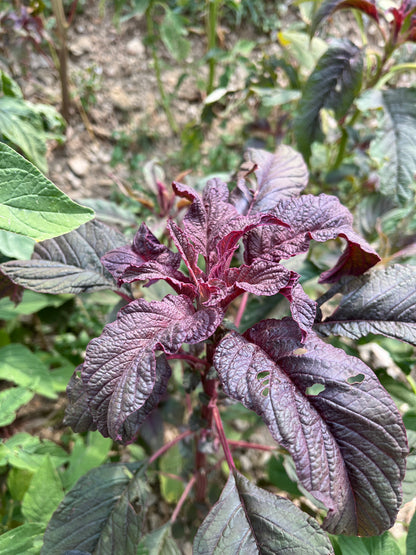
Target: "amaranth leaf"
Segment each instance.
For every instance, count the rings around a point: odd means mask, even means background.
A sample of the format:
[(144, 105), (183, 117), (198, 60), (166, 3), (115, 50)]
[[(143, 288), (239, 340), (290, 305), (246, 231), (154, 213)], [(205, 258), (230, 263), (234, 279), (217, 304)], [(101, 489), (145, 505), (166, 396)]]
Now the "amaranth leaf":
[(334, 110), (336, 118), (339, 119), (344, 116), (361, 89), (363, 63), (360, 49), (348, 40), (339, 40), (323, 54), (314, 70), (310, 76), (304, 88), (294, 123), (294, 130), (298, 148), (308, 162), (311, 154), (311, 144), (315, 141), (321, 141), (323, 137), (320, 121), (320, 112), (323, 107)]
[(37, 292), (58, 294), (67, 293), (76, 294), (107, 289), (117, 289), (116, 285), (110, 274), (102, 265), (100, 259), (106, 252), (115, 247), (125, 244), (126, 240), (122, 233), (96, 220), (94, 220), (67, 234), (36, 244), (33, 255), (31, 260), (10, 261), (2, 264), (0, 268), (14, 283)]
[(274, 209), (278, 201), (287, 198), (298, 196), (307, 185), (309, 176), (307, 167), (301, 155), (288, 145), (280, 145), (275, 152), (271, 153), (261, 149), (248, 149), (245, 156), (246, 161), (241, 169), (248, 171), (252, 168), (257, 178), (257, 190), (253, 192), (248, 189), (243, 179), (239, 180), (237, 188), (232, 191), (231, 198), (240, 213), (245, 213), (249, 210), (253, 212), (259, 211), (264, 212)]
[(222, 320), (222, 312), (213, 308), (206, 308), (197, 311), (187, 297), (180, 295), (176, 296), (168, 295), (161, 301), (147, 302), (143, 299), (135, 300), (121, 310), (116, 321), (105, 326), (102, 335), (89, 343), (82, 371), (82, 379), (89, 396), (88, 402), (92, 416), (102, 434), (111, 437), (117, 441), (127, 442), (132, 440), (137, 432), (138, 427), (164, 394), (170, 374), (170, 369), (164, 355), (159, 356), (156, 364), (155, 350), (161, 350), (169, 354), (175, 353), (183, 343), (197, 343), (210, 337)]
[(272, 226), (267, 226), (250, 231), (244, 239), (245, 250), (244, 254), (245, 260), (249, 263), (258, 258), (262, 258), (277, 262), (308, 251), (311, 240), (322, 242), (339, 237), (344, 238), (347, 242), (346, 248), (335, 267), (323, 273), (320, 280), (324, 282), (335, 282), (343, 275), (360, 275), (378, 262), (380, 258), (371, 246), (360, 236), (355, 232), (352, 226), (353, 220), (351, 213), (333, 196), (322, 194), (318, 196), (308, 195), (281, 201), (272, 212), (278, 219), (290, 223), (290, 227)]
[(333, 551), (330, 541), (320, 528), (317, 522), (299, 509), (288, 500), (273, 494), (256, 486), (235, 470), (230, 476), (220, 498), (211, 510), (199, 529), (195, 538), (193, 548), (194, 555), (217, 555), (226, 553), (228, 555), (247, 555), (284, 553), (288, 555), (330, 555)]
[(101, 466), (90, 471), (80, 479), (65, 497), (53, 515), (45, 532), (42, 555), (60, 555), (66, 551), (76, 550), (104, 555), (114, 554), (114, 545), (122, 555), (136, 555), (143, 522), (147, 489), (142, 468), (140, 463), (118, 463)]
[[(244, 336), (232, 332), (221, 341), (215, 352), (214, 363), (226, 394), (261, 416), (269, 428), (275, 440), (292, 454), (300, 483), (329, 509), (323, 526), (332, 533), (354, 535), (376, 535), (391, 527), (395, 520), (401, 501), (401, 481), (404, 475), (407, 446), (405, 430), (397, 408), (374, 374), (363, 362), (324, 342), (311, 332), (302, 346), (300, 330), (294, 322), (266, 320), (247, 331)], [(319, 383), (325, 388), (318, 394), (314, 394), (308, 389)], [(300, 346), (304, 354), (298, 354)]]
[(416, 346), (416, 266), (396, 264), (382, 269), (374, 270), (362, 276), (344, 281), (342, 288), (338, 292), (343, 294), (342, 300), (333, 314), (315, 326), (316, 331), (326, 336), (333, 334), (358, 339), (371, 333), (383, 335), (404, 341)]
[(400, 88), (381, 91), (381, 102), (384, 109), (384, 118), (378, 128), (375, 140), (370, 143), (370, 154), (380, 165), (380, 186), (381, 192), (392, 197), (402, 205), (413, 198), (416, 188), (415, 178), (416, 168), (416, 88)]

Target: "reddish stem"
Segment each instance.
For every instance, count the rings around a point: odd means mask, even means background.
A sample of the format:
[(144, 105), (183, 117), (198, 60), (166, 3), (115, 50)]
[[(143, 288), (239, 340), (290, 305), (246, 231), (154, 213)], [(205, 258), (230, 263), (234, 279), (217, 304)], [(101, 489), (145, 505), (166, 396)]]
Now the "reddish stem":
[(169, 442), (164, 445), (152, 455), (149, 459), (148, 463), (149, 465), (153, 463), (156, 459), (162, 455), (177, 443), (183, 439), (193, 434), (194, 432), (190, 430), (187, 430)]
[(172, 525), (175, 521), (190, 491), (194, 485), (196, 481), (196, 475), (194, 475), (188, 483), (185, 488), (173, 512), (170, 521)]
[(250, 293), (246, 292), (242, 296), (241, 300), (236, 317), (234, 321), (234, 325), (238, 328), (239, 328), (247, 303), (249, 294)]
[(205, 368), (209, 368), (210, 367), (209, 363), (205, 360), (199, 358), (184, 352), (181, 352), (170, 355), (167, 355), (166, 358), (170, 359), (174, 359), (185, 360), (189, 362), (194, 365), (201, 365)]
[(272, 451), (276, 450), (276, 446), (270, 446), (254, 443), (243, 441), (231, 440), (227, 440), (229, 445), (229, 446), (237, 448), (251, 448), (264, 451)]
[(226, 459), (228, 465), (231, 472), (236, 469), (233, 459), (229, 446), (229, 443), (225, 435), (218, 407), (214, 406), (212, 410), (214, 419), (218, 433), (219, 437)]

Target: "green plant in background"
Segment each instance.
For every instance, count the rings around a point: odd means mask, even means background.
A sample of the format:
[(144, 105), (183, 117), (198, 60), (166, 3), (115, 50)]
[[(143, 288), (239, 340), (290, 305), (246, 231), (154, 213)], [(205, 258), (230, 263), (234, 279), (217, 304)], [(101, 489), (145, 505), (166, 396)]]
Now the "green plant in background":
[(43, 104), (34, 104), (25, 100), (18, 84), (8, 75), (0, 69), (0, 140), (15, 146), (32, 162), (43, 172), (47, 172), (47, 163), (46, 159), (47, 141), (51, 139), (63, 141), (64, 137), (63, 133), (65, 125), (64, 121), (57, 111), (51, 106)]

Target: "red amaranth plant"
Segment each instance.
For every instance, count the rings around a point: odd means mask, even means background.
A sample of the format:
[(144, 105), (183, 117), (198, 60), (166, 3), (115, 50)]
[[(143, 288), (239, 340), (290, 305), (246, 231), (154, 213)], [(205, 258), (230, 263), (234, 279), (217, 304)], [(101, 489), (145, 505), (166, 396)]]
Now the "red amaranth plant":
[[(201, 428), (192, 427), (148, 460), (147, 466), (176, 442), (193, 435), (198, 440), (195, 455), (195, 473), (185, 490), (187, 496), (195, 486), (197, 500), (205, 499), (207, 459), (201, 445), (210, 439), (215, 447), (221, 445), (230, 470), (230, 477), (220, 498), (200, 527), (194, 542), (194, 553), (281, 552), (290, 546), (291, 552), (333, 553), (330, 542), (316, 522), (288, 501), (253, 485), (237, 471), (221, 419), (225, 396), (260, 415), (275, 440), (292, 455), (300, 484), (328, 509), (322, 527), (333, 534), (379, 535), (394, 523), (400, 503), (407, 448), (405, 429), (396, 406), (371, 369), (360, 360), (327, 343), (318, 334), (336, 333), (353, 297), (354, 309), (344, 318), (346, 334), (364, 335), (369, 332), (367, 314), (382, 334), (397, 337), (397, 328), (409, 330), (405, 340), (414, 342), (414, 312), (404, 310), (410, 298), (406, 291), (384, 296), (395, 278), (381, 270), (366, 272), (381, 260), (371, 246), (353, 230), (351, 215), (334, 196), (301, 194), (309, 178), (301, 156), (285, 145), (272, 154), (254, 149), (248, 153), (257, 184), (250, 177), (251, 171), (241, 174), (232, 191), (219, 179), (210, 180), (200, 193), (181, 183), (172, 184), (176, 195), (190, 202), (181, 224), (169, 220), (167, 226), (172, 248), (159, 241), (143, 222), (130, 245), (123, 245), (120, 236), (112, 231), (115, 249), (107, 249), (98, 241), (111, 242), (111, 236), (89, 230), (81, 231), (103, 263), (82, 261), (84, 287), (94, 287), (89, 262), (104, 281), (114, 278), (127, 303), (99, 337), (90, 341), (82, 367), (75, 373), (68, 388), (69, 404), (65, 421), (76, 431), (97, 430), (123, 444), (134, 442), (143, 423), (166, 395), (171, 372), (170, 361), (176, 358), (187, 362), (200, 381), (206, 400), (200, 405)], [(321, 283), (335, 283), (327, 297), (352, 287), (340, 309), (322, 323), (317, 305), (303, 290), (299, 274), (283, 265), (285, 260), (308, 252), (311, 241), (323, 242), (341, 237), (347, 244), (336, 265), (321, 274)], [(57, 257), (61, 272), (76, 255), (77, 235), (72, 234), (37, 245), (33, 261), (6, 262), (1, 270), (16, 283), (40, 290), (57, 277)], [(289, 301), (291, 317), (262, 320), (241, 334), (238, 330), (241, 309), (234, 330), (223, 320), (229, 306), (241, 295), (243, 308), (247, 295), (270, 296), (280, 293)], [(70, 493), (49, 524), (45, 537), (45, 548), (94, 550), (93, 536), (83, 540), (68, 533), (81, 518), (81, 503)], [(164, 279), (174, 291), (158, 301), (130, 297), (130, 283), (145, 280), (148, 285)], [(139, 539), (145, 505), (128, 509), (135, 512)], [(366, 310), (374, 298), (383, 297), (381, 312)], [(142, 465), (133, 478), (134, 487), (144, 483)], [(51, 274), (40, 283), (33, 274), (41, 268)], [(52, 286), (66, 292), (70, 278)], [(353, 291), (361, 291), (358, 304)], [(404, 311), (393, 311), (399, 302)], [(198, 351), (188, 345), (200, 345)]]

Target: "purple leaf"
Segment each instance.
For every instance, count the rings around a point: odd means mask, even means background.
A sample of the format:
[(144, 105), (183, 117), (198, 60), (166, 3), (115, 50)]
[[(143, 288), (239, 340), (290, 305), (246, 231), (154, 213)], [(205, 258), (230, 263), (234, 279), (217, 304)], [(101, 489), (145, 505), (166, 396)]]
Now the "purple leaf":
[(331, 555), (333, 551), (330, 541), (320, 528), (316, 521), (304, 513), (288, 500), (273, 494), (256, 486), (235, 470), (230, 476), (219, 500), (213, 507), (199, 529), (194, 541), (193, 550), (194, 555), (248, 555), (256, 553), (285, 553), (289, 554), (312, 553), (316, 555)]
[[(324, 527), (333, 534), (368, 535), (380, 534), (394, 523), (401, 500), (401, 481), (404, 475), (407, 446), (405, 431), (397, 408), (372, 371), (361, 361), (327, 344), (311, 332), (303, 345), (300, 329), (293, 321), (265, 320), (247, 331), (244, 338), (233, 331), (222, 340), (216, 350), (214, 361), (226, 394), (239, 401), (262, 417), (276, 441), (289, 451), (294, 460), (300, 483), (329, 508)], [(311, 387), (319, 383), (324, 389), (318, 395)]]
[(14, 282), (28, 289), (43, 293), (59, 294), (64, 293), (74, 294), (111, 289), (117, 289), (112, 277), (102, 265), (100, 259), (108, 250), (122, 245), (125, 241), (124, 236), (116, 230), (96, 220), (92, 220), (67, 234), (37, 243), (31, 260), (15, 260), (7, 262), (1, 265), (1, 269)]
[[(267, 214), (254, 214), (250, 216), (244, 216), (238, 213), (237, 209), (230, 203), (228, 186), (219, 179), (209, 180), (200, 197), (192, 188), (178, 183), (173, 184), (176, 194), (193, 201), (184, 218), (185, 235), (195, 246), (196, 254), (202, 254), (206, 260), (208, 273), (214, 266), (219, 264), (221, 268), (228, 264), (240, 238), (251, 229), (268, 223), (288, 226), (273, 215)], [(183, 242), (180, 248), (184, 248)], [(216, 274), (211, 277), (218, 277)]]
[(233, 191), (232, 198), (240, 213), (255, 212), (265, 212), (273, 210), (279, 201), (284, 199), (298, 196), (307, 185), (309, 176), (307, 167), (301, 155), (289, 146), (281, 144), (274, 153), (259, 149), (249, 149), (246, 154), (246, 160), (250, 162), (256, 167), (255, 173), (257, 180), (257, 189), (253, 194), (240, 182), (238, 187)]
[(414, 266), (397, 264), (383, 269), (373, 271), (363, 276), (348, 280), (339, 292), (344, 294), (340, 304), (333, 314), (323, 322), (316, 325), (316, 330), (326, 336), (330, 334), (341, 335), (355, 339), (363, 337), (370, 333), (383, 335), (404, 341), (416, 346), (416, 270)]
[[(167, 363), (161, 358), (157, 367), (156, 363), (155, 350), (162, 350), (170, 354), (175, 353), (183, 343), (197, 343), (210, 337), (222, 320), (222, 314), (218, 309), (208, 308), (196, 311), (188, 297), (167, 295), (163, 300), (149, 303), (141, 299), (132, 302), (120, 311), (118, 319), (105, 327), (101, 336), (91, 341), (87, 348), (85, 361), (82, 373), (83, 382), (88, 392), (88, 401), (91, 413), (101, 433), (118, 441), (128, 442), (134, 438), (137, 427), (157, 403), (164, 390), (168, 377)], [(163, 379), (159, 378), (163, 372)]]
[(88, 406), (88, 395), (81, 378), (78, 374), (82, 369), (82, 365), (76, 369), (69, 382), (66, 391), (69, 403), (65, 411), (64, 424), (71, 427), (73, 431), (78, 433), (97, 430), (97, 426), (94, 422)]
[(325, 0), (321, 5), (315, 15), (310, 30), (310, 35), (313, 36), (317, 28), (322, 21), (337, 11), (342, 9), (353, 8), (358, 10), (366, 14), (377, 22), (379, 21), (377, 8), (373, 0)]
[(371, 246), (353, 230), (352, 225), (353, 218), (349, 211), (341, 205), (337, 198), (329, 195), (322, 194), (318, 196), (307, 195), (280, 202), (272, 213), (279, 219), (290, 223), (290, 229), (276, 226), (268, 226), (251, 231), (245, 238), (245, 260), (249, 263), (259, 257), (277, 262), (308, 251), (311, 239), (321, 242), (341, 237), (347, 240), (347, 247), (334, 268), (322, 274), (321, 281), (328, 282), (336, 281), (343, 275), (360, 275), (378, 262), (380, 258)]
[(7, 276), (0, 271), (0, 299), (4, 297), (9, 297), (11, 301), (13, 301), (16, 305), (21, 302), (23, 294), (23, 289), (21, 286), (17, 285)]

